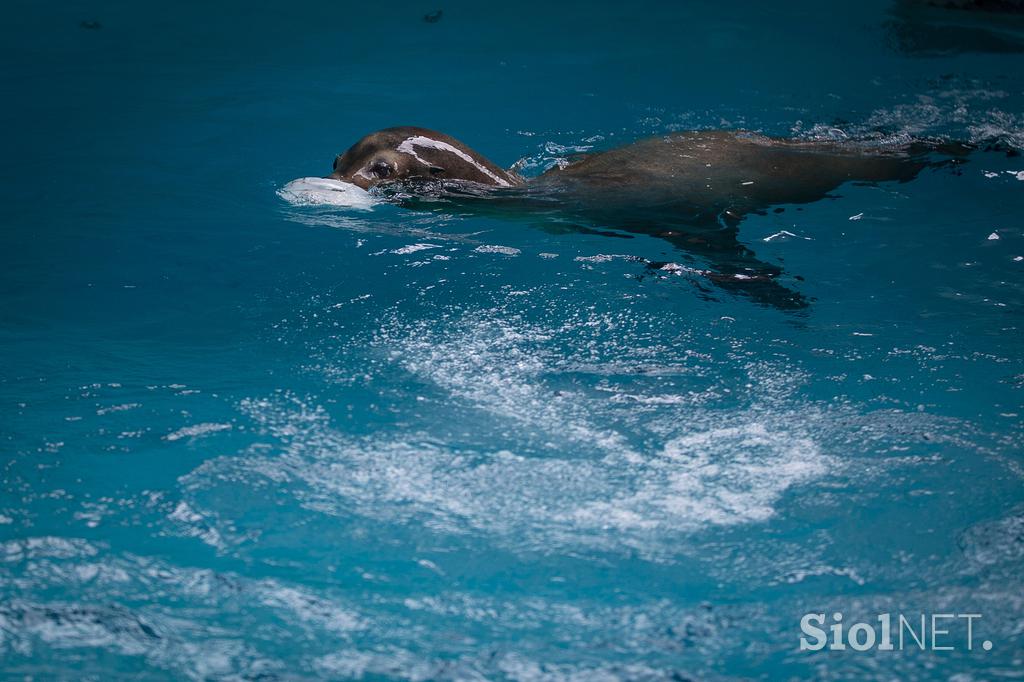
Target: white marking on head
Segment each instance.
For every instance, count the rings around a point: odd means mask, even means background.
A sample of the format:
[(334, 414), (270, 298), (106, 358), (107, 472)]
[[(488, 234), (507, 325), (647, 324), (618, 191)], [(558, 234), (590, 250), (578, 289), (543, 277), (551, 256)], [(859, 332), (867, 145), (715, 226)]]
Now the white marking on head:
[(419, 147), (436, 149), (452, 153), (470, 163), (483, 173), (492, 179), (500, 186), (507, 187), (511, 184), (481, 164), (468, 154), (450, 144), (422, 136), (414, 136), (406, 139), (397, 147), (397, 151), (411, 155), (418, 161), (430, 167), (431, 164), (419, 157), (414, 148)]

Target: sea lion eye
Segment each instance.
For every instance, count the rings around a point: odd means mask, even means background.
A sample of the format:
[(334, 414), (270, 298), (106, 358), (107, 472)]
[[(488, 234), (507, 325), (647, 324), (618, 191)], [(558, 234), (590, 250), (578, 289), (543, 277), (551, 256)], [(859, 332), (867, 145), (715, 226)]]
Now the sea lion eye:
[(375, 176), (382, 179), (389, 177), (392, 173), (392, 169), (390, 165), (383, 161), (378, 161), (370, 169)]

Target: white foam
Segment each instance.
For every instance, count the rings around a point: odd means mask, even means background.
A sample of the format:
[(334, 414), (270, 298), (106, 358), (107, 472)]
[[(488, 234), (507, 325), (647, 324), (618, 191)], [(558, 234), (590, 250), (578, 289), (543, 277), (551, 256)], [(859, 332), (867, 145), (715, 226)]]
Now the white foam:
[(429, 249), (441, 248), (442, 245), (426, 243), (415, 243), (389, 251), (393, 254), (404, 255), (410, 254)]
[(519, 255), (521, 251), (517, 248), (499, 245), (482, 245), (475, 248), (474, 251), (478, 253), (497, 254), (512, 256)]
[[(448, 448), (425, 440), (381, 437), (354, 439), (331, 427), (324, 415), (308, 422), (311, 410), (258, 401), (247, 405), (253, 417), (273, 423), (269, 433), (285, 440), (285, 450), (271, 457), (215, 460), (186, 478), (188, 489), (224, 485), (223, 481), (299, 480), (290, 491), (308, 510), (342, 518), (357, 513), (390, 522), (417, 522), (443, 533), (482, 533), (496, 541), (510, 543), (520, 548), (591, 547), (611, 551), (633, 549), (650, 556), (671, 552), (674, 537), (712, 527), (769, 521), (785, 491), (823, 476), (832, 466), (814, 441), (791, 425), (770, 426), (752, 419), (722, 428), (698, 429), (671, 440), (655, 452), (627, 452), (622, 434), (573, 421), (572, 408), (565, 416), (571, 439), (608, 452), (607, 457), (576, 457), (571, 449), (540, 458), (506, 451), (482, 452)], [(210, 513), (205, 522), (218, 518)]]
[(184, 427), (164, 436), (165, 440), (174, 441), (184, 438), (198, 438), (219, 431), (228, 430), (232, 428), (231, 424), (215, 423), (201, 423)]
[(335, 206), (361, 210), (369, 210), (380, 201), (368, 192), (353, 184), (329, 178), (307, 177), (293, 180), (277, 191), (278, 196), (294, 205), (307, 206)]
[(609, 262), (615, 259), (620, 258), (627, 259), (631, 258), (630, 256), (615, 254), (599, 254), (591, 256), (578, 256), (573, 258), (575, 262), (602, 263)]
[[(355, 513), (390, 523), (418, 523), (441, 533), (484, 534), (497, 543), (546, 551), (554, 547), (640, 552), (646, 556), (670, 556), (681, 535), (714, 527), (770, 521), (788, 490), (829, 474), (835, 464), (815, 438), (813, 407), (802, 403), (796, 413), (767, 397), (785, 393), (787, 378), (752, 366), (747, 373), (766, 395), (766, 404), (745, 404), (739, 410), (708, 407), (720, 390), (685, 396), (637, 390), (633, 401), (610, 400), (607, 391), (566, 390), (558, 375), (586, 373), (610, 324), (627, 325), (627, 319), (581, 316), (561, 325), (529, 324), (499, 309), (448, 320), (439, 326), (428, 321), (384, 320), (371, 345), (432, 390), (457, 415), (483, 415), (488, 428), (503, 434), (492, 446), (465, 442), (453, 446), (437, 434), (407, 430), (353, 437), (318, 404), (288, 395), (245, 401), (241, 407), (267, 436), (279, 443), (272, 450), (210, 460), (182, 480), (188, 501), (215, 529), (231, 534), (216, 509), (204, 510), (202, 489), (237, 484), (252, 488), (273, 480), (308, 510), (345, 519)], [(648, 356), (630, 344), (618, 345), (596, 367), (606, 373), (628, 360), (631, 375), (684, 371), (689, 355), (672, 356), (661, 349)]]

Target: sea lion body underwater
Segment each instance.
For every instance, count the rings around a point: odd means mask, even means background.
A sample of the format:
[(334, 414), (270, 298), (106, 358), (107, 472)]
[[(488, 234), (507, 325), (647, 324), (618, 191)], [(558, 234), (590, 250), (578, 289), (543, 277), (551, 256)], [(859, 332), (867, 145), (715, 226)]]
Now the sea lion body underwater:
[[(898, 145), (799, 141), (734, 131), (697, 131), (667, 134), (606, 151), (584, 155), (528, 181), (501, 168), (454, 138), (422, 127), (396, 127), (369, 134), (336, 158), (331, 177), (366, 189), (377, 188), (411, 207), (430, 207), (436, 200), (472, 211), (545, 215), (574, 230), (652, 235), (667, 240), (677, 248), (706, 262), (711, 268), (705, 273), (718, 285), (780, 308), (806, 307), (803, 297), (773, 281), (781, 272), (779, 267), (759, 261), (736, 237), (743, 216), (781, 204), (799, 204), (820, 200), (846, 182), (907, 182), (926, 167), (944, 164), (969, 152), (968, 147), (917, 142)], [(937, 162), (929, 158), (936, 151), (947, 158)]]

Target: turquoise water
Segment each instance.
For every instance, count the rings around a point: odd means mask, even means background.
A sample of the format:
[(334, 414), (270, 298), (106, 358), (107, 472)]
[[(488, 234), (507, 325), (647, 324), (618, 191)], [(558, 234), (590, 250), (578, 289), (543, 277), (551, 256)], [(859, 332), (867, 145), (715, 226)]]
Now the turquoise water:
[[(1024, 159), (1005, 152), (1024, 148), (1024, 56), (962, 30), (931, 34), (881, 1), (842, 7), (817, 3), (667, 4), (445, 3), (440, 21), (422, 20), (438, 7), (412, 4), (11, 3), (0, 23), (4, 140), (0, 384), (3, 485), (0, 497), (0, 666), (6, 679), (499, 679), (522, 680), (773, 679), (984, 679), (1024, 677), (1023, 311)], [(639, 259), (701, 265), (654, 237), (566, 233), (552, 225), (378, 205), (369, 211), (289, 205), (276, 192), (294, 177), (329, 174), (333, 157), (365, 133), (390, 125), (421, 125), (451, 133), (499, 163), (535, 173), (564, 156), (668, 131), (725, 127), (812, 138), (928, 135), (1003, 146), (901, 185), (843, 186), (833, 199), (744, 219), (739, 238), (811, 304), (786, 311), (725, 291), (692, 272), (650, 271)], [(879, 613), (979, 613), (971, 652), (954, 626), (955, 651), (799, 651), (800, 616), (818, 611), (871, 622)]]

